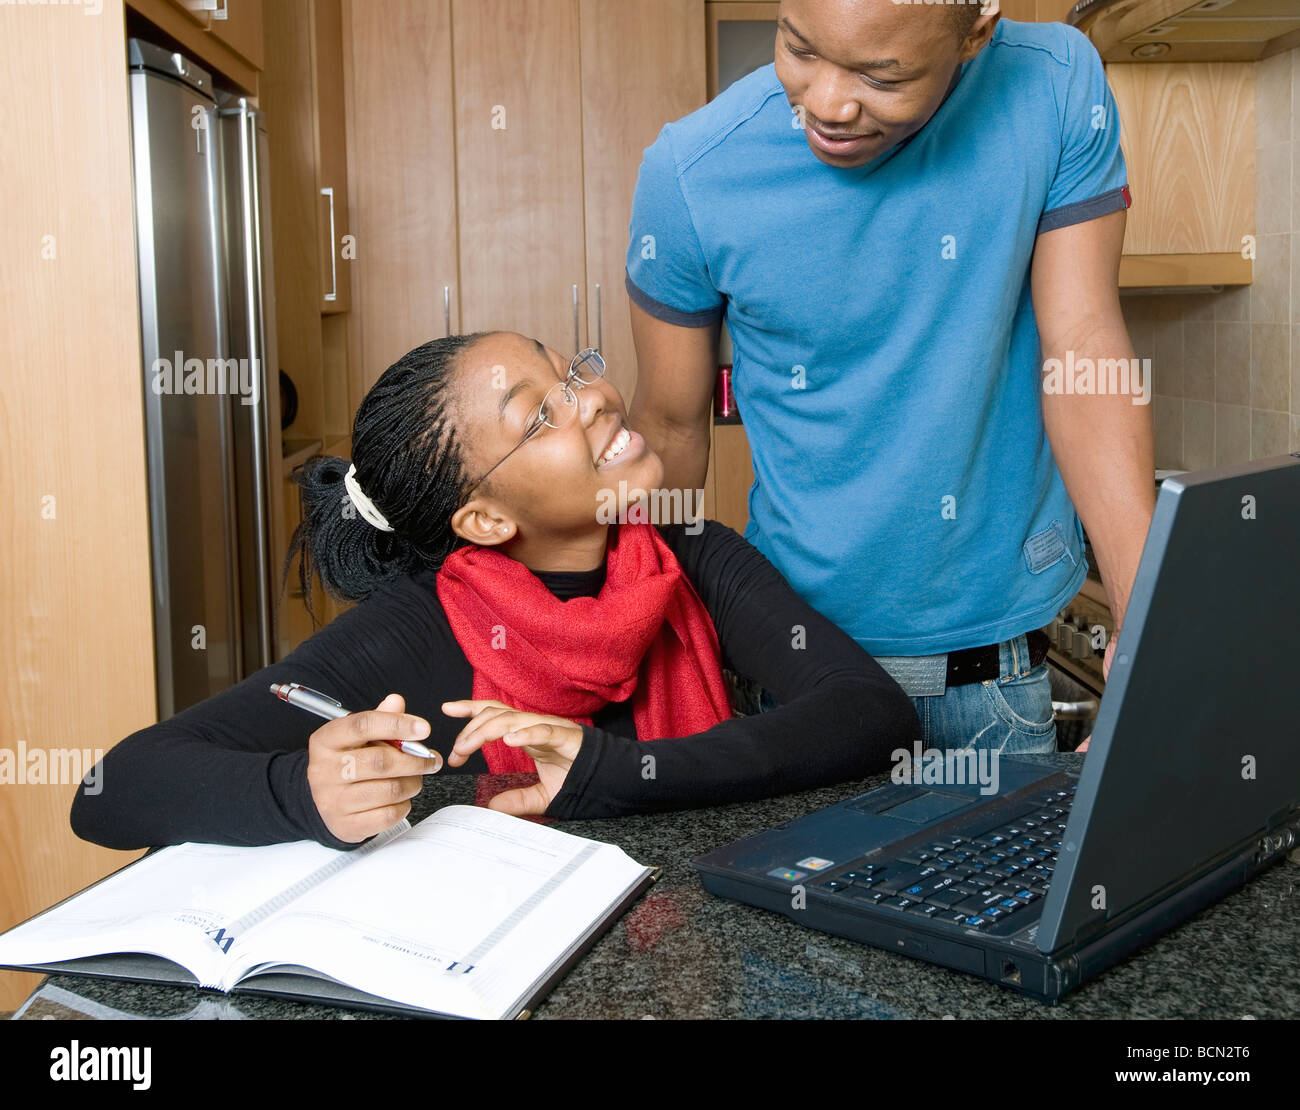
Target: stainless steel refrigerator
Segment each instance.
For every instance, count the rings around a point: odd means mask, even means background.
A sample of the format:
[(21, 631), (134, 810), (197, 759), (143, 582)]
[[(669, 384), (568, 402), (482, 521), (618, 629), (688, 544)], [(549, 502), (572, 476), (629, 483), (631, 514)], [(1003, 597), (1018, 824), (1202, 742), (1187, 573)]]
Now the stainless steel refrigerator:
[(275, 591), (270, 538), (270, 463), (280, 430), (267, 422), (267, 381), (278, 388), (276, 367), (265, 129), (260, 115), (241, 99), (215, 95), (210, 75), (183, 55), (133, 38), (128, 51), (143, 366), (141, 379), (146, 431), (158, 709), (161, 720), (237, 682), (273, 660)]

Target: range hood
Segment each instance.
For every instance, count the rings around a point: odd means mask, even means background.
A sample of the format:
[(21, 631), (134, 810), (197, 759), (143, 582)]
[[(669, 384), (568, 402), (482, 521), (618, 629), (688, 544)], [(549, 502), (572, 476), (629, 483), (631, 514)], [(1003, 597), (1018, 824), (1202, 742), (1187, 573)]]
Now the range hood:
[(1105, 62), (1163, 62), (1254, 61), (1300, 45), (1300, 0), (1081, 0), (1070, 11), (1066, 21), (1087, 34)]

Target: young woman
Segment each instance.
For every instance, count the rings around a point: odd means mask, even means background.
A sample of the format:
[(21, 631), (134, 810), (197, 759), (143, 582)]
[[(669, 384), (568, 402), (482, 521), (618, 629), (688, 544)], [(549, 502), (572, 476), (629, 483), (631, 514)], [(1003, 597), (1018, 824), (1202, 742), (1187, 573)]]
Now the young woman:
[[(121, 849), (195, 841), (248, 845), (305, 839), (348, 849), (402, 820), (433, 772), (537, 771), (537, 784), (500, 793), (489, 804), (510, 813), (585, 818), (739, 801), (865, 777), (887, 765), (891, 752), (921, 739), (913, 703), (861, 647), (801, 600), (757, 549), (716, 521), (649, 524), (637, 492), (655, 490), (662, 478), (661, 461), (625, 423), (625, 407), (594, 350), (570, 359), (513, 332), (437, 339), (410, 352), (384, 373), (357, 410), (351, 462), (317, 455), (294, 474), (303, 491), (304, 519), (292, 540), (306, 586), (316, 574), (336, 597), (359, 602), (283, 659), (230, 689), (121, 741), (104, 757), (98, 794), (78, 793), (71, 826), (84, 839)], [(273, 697), (269, 686), (292, 681), (320, 691), (359, 713), (326, 723)], [(736, 718), (729, 703), (723, 666), (773, 692), (780, 705), (768, 712)], [(419, 739), (439, 754), (431, 760), (400, 752), (383, 739)]]

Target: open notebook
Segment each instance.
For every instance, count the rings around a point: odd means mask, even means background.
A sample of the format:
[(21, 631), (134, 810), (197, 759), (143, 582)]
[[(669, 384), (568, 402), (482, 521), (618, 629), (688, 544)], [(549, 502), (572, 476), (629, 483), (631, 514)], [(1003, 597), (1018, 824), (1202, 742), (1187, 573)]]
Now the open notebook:
[(348, 853), (307, 841), (260, 847), (185, 844), (158, 850), (0, 936), (0, 967), (188, 984), (234, 993), (250, 993), (427, 1016), (510, 1018), (525, 1015), (658, 874), (632, 861), (621, 849), (482, 808), (452, 805), (412, 827), (407, 821)]

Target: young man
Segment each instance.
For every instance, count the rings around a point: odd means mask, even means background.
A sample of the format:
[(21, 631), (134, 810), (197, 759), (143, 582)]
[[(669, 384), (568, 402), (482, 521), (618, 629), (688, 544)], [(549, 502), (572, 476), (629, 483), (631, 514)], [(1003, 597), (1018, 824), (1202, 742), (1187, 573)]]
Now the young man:
[(1018, 752), (1055, 750), (1042, 627), (1075, 595), (1085, 575), (1080, 516), (1096, 554), (1119, 629), (1155, 501), (1149, 383), (1124, 373), (1073, 379), (1086, 362), (1134, 358), (1118, 302), (1117, 274), (1129, 198), (1115, 106), (1098, 55), (1082, 34), (1062, 24), (1014, 24), (970, 5), (942, 6), (886, 0), (782, 0), (773, 64), (741, 79), (701, 110), (665, 127), (644, 158), (635, 195), (627, 267), (640, 376), (629, 420), (664, 459), (666, 487), (701, 487), (706, 472), (718, 322), (725, 316), (734, 346), (734, 387), (748, 434), (756, 477), (746, 534), (805, 598), (873, 653), (914, 699), (930, 745)]

